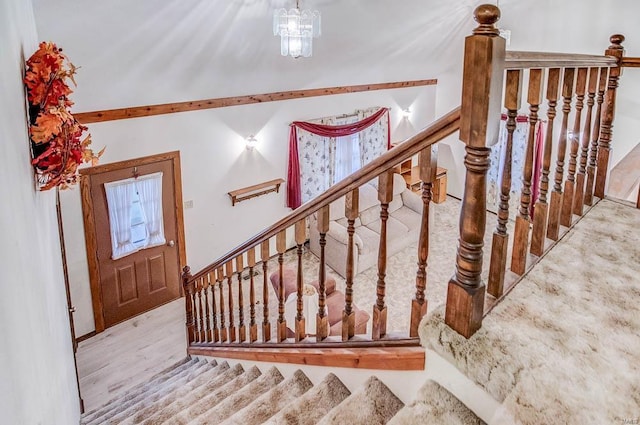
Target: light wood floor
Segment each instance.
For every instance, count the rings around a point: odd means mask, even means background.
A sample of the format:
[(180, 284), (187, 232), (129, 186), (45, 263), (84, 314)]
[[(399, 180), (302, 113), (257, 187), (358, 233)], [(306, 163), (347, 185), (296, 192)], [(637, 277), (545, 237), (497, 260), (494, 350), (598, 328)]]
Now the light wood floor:
[(84, 401), (86, 413), (93, 410), (137, 383), (143, 382), (156, 373), (186, 357), (186, 341), (184, 309), (184, 299), (182, 298), (112, 327), (101, 333), (80, 343), (77, 351), (78, 372), (80, 379), (80, 390)]

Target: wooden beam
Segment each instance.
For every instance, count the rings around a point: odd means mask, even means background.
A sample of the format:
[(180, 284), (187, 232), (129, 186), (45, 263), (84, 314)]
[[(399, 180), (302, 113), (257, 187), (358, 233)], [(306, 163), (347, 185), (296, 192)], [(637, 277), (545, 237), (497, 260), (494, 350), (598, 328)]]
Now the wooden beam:
[(370, 91), (414, 87), (437, 84), (437, 79), (419, 80), (335, 87), (277, 92), (269, 93), (220, 98), (152, 105), (94, 111), (74, 114), (75, 118), (82, 124), (143, 117), (157, 115), (234, 106), (312, 97)]

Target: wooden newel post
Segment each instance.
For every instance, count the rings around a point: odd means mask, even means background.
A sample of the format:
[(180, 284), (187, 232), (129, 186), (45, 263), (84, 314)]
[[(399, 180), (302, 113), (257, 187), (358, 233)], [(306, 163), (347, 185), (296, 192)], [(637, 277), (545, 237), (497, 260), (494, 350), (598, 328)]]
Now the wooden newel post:
[(183, 269), (182, 278), (183, 287), (185, 296), (186, 319), (185, 323), (187, 330), (187, 341), (188, 345), (193, 342), (195, 342), (195, 325), (193, 313), (194, 304), (193, 306), (194, 283), (191, 279), (190, 267), (186, 265)]
[(618, 86), (618, 82), (622, 72), (621, 60), (624, 55), (624, 50), (621, 44), (626, 38), (620, 34), (615, 34), (610, 37), (611, 46), (605, 51), (605, 56), (613, 56), (617, 58), (619, 66), (610, 68), (608, 83), (602, 112), (599, 143), (597, 155), (597, 170), (594, 195), (599, 198), (604, 198), (606, 191), (606, 183), (609, 165), (610, 157), (613, 124), (615, 113), (616, 93)]
[(501, 94), (503, 79), (503, 66), (505, 54), (505, 40), (499, 36), (499, 32), (495, 25), (501, 15), (499, 9), (493, 5), (480, 5), (474, 12), (475, 19), (480, 25), (466, 38), (461, 113), (460, 138), (466, 145), (465, 165), (466, 169), (465, 186), (460, 219), (460, 235), (457, 253), (455, 275), (449, 280), (445, 318), (445, 323), (467, 338), (473, 335), (481, 326), (485, 293), (485, 286), (481, 279), (483, 248), (483, 240), (486, 224), (486, 175), (489, 165), (490, 145), (497, 143), (501, 106)]

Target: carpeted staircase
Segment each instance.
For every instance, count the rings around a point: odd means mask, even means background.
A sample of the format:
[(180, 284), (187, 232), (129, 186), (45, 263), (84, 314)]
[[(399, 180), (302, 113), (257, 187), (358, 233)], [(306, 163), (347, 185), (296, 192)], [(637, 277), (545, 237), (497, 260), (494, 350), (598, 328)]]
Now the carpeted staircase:
[(260, 424), (283, 425), (289, 424), (310, 425), (366, 424), (370, 425), (391, 423), (396, 425), (431, 424), (482, 424), (480, 420), (452, 395), (431, 380), (420, 390), (415, 401), (406, 407), (377, 377), (370, 377), (354, 394), (332, 373), (315, 385), (299, 370), (286, 380), (275, 366), (263, 373), (255, 366), (245, 371), (240, 364), (230, 367), (227, 362), (220, 363), (194, 358), (184, 360), (154, 376), (148, 381), (133, 388), (104, 406), (84, 415), (82, 421), (83, 425), (114, 424), (220, 424), (255, 425)]

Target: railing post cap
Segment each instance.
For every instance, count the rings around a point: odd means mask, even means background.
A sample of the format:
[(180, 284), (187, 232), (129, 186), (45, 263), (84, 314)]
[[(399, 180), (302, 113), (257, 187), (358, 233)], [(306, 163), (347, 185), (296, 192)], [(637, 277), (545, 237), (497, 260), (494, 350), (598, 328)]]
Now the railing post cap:
[(493, 25), (499, 20), (501, 15), (498, 7), (491, 4), (484, 4), (477, 7), (474, 11), (474, 20), (479, 23), (479, 27), (474, 30), (474, 34), (494, 34), (498, 35), (499, 33), (498, 29)]
[(189, 275), (190, 273), (190, 267), (187, 265), (183, 267), (183, 275)]
[(625, 41), (625, 36), (621, 34), (614, 34), (610, 36), (610, 41), (612, 44), (611, 48), (615, 49), (616, 48), (621, 48), (621, 44)]

